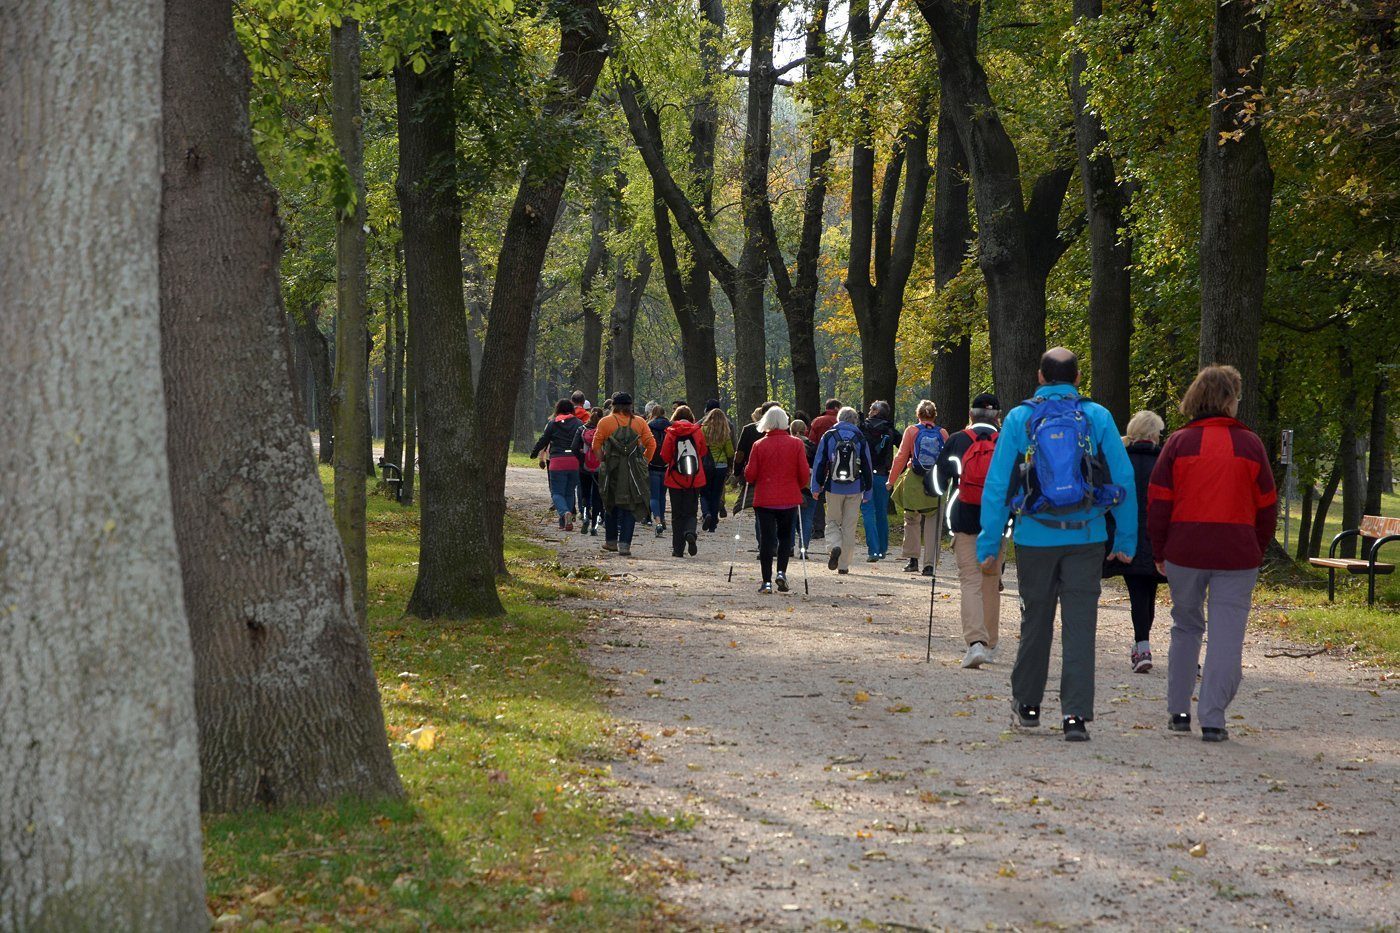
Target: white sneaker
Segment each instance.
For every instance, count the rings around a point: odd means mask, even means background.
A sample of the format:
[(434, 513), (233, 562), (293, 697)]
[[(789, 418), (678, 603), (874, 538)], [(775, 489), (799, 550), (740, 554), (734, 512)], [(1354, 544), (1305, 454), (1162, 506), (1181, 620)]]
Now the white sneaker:
[(987, 663), (990, 659), (986, 646), (980, 643), (975, 643), (969, 647), (960, 667), (967, 669), (975, 669), (980, 668), (982, 664)]
[(986, 663), (995, 663), (997, 656), (997, 647), (988, 647), (985, 649)]

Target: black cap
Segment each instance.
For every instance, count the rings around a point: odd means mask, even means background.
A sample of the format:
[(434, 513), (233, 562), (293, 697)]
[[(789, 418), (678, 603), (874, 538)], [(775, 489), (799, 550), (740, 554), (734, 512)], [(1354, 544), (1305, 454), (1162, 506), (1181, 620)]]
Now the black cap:
[(613, 403), (615, 406), (620, 405), (625, 405), (629, 406), (633, 404), (633, 398), (629, 393), (623, 392), (619, 392), (613, 396)]
[(999, 411), (1000, 407), (997, 397), (993, 394), (988, 392), (984, 392), (977, 395), (973, 400), (971, 404), (971, 408), (976, 409), (983, 409)]
[(705, 411), (708, 412), (720, 408), (720, 402), (716, 399), (711, 399), (706, 401), (705, 406)]

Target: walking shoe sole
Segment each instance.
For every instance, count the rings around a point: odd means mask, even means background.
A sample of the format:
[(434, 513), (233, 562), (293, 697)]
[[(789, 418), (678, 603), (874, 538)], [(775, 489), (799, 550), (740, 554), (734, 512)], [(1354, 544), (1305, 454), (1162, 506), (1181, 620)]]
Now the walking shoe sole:
[(697, 552), (697, 541), (696, 536), (692, 531), (685, 536), (688, 551), (691, 556), (696, 556)]
[(776, 582), (776, 589), (780, 592), (789, 592), (789, 586), (786, 578), (779, 577)]
[(840, 545), (832, 548), (829, 554), (827, 565), (829, 570), (837, 570), (841, 552)]
[(1065, 733), (1064, 737), (1066, 742), (1086, 742), (1091, 739), (1087, 731), (1080, 731), (1076, 730)]
[(1142, 661), (1134, 665), (1133, 670), (1134, 673), (1146, 673), (1151, 671), (1153, 667), (1153, 663), (1150, 661)]
[(1202, 730), (1202, 741), (1209, 743), (1218, 743), (1228, 741), (1229, 737), (1227, 730), (1222, 729), (1209, 732)]

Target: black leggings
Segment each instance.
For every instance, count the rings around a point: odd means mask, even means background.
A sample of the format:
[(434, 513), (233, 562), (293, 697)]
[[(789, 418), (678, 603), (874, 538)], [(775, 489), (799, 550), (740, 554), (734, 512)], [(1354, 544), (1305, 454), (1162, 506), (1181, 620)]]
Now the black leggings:
[(764, 583), (771, 582), (773, 578), (773, 562), (776, 551), (778, 573), (785, 574), (792, 551), (794, 527), (799, 508), (776, 509), (764, 507), (754, 507), (759, 527), (760, 559)]
[(1131, 615), (1134, 631), (1135, 642), (1148, 641), (1154, 620), (1156, 595), (1159, 585), (1155, 577), (1144, 575), (1125, 575), (1124, 580), (1129, 594)]

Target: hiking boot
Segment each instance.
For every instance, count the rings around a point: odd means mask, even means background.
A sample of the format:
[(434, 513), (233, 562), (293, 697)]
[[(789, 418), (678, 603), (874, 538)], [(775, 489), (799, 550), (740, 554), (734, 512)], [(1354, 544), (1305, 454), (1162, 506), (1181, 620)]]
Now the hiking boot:
[(1063, 731), (1065, 740), (1071, 742), (1082, 742), (1090, 739), (1084, 719), (1077, 716), (1066, 716), (1063, 720)]
[(632, 556), (630, 544), (620, 544), (618, 547), (618, 551), (621, 556), (628, 557)]
[(694, 531), (686, 533), (685, 540), (688, 552), (690, 556), (696, 556), (697, 552), (697, 537)]
[(1026, 728), (1038, 727), (1040, 723), (1040, 706), (1030, 706), (1020, 705), (1013, 699), (1011, 703), (1014, 718), (1012, 724)]
[(785, 573), (780, 572), (776, 574), (775, 582), (777, 590), (780, 592), (789, 592), (789, 586)]
[(773, 589), (772, 584), (768, 582), (765, 582), (760, 585), (758, 592), (761, 595), (773, 595)]
[(829, 570), (836, 570), (838, 565), (842, 550), (839, 545), (831, 548), (828, 558), (827, 565)]
[(606, 551), (615, 552), (619, 550), (618, 544), (613, 541), (605, 541), (602, 547)]
[(908, 558), (906, 565), (902, 568), (904, 572), (911, 573), (915, 573), (919, 572), (919, 565), (917, 557)]
[(921, 574), (922, 576), (931, 578), (934, 574), (934, 570), (933, 565), (927, 565), (922, 568)]
[(975, 669), (980, 668), (982, 664), (986, 663), (991, 659), (986, 646), (980, 642), (976, 642), (969, 646), (961, 665), (964, 669)]
[(1202, 727), (1201, 732), (1202, 742), (1217, 743), (1227, 741), (1229, 737), (1227, 729), (1222, 727), (1220, 728)]
[(1168, 727), (1170, 731), (1180, 733), (1189, 733), (1191, 730), (1191, 717), (1189, 713), (1176, 713), (1171, 714)]
[(1138, 642), (1131, 653), (1132, 669), (1134, 673), (1146, 673), (1151, 671), (1153, 663), (1150, 646), (1147, 642)]

